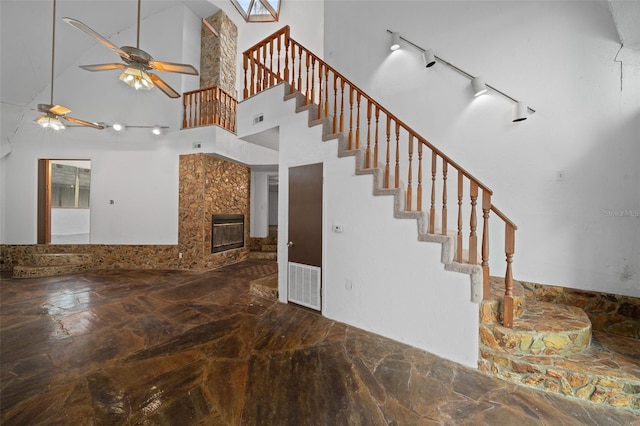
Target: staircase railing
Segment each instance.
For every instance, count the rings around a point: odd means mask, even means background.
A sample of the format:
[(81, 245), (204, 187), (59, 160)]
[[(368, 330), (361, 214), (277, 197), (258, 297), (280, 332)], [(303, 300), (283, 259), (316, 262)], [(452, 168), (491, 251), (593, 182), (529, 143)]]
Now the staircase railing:
[(236, 122), (237, 100), (232, 96), (217, 86), (214, 86), (183, 93), (183, 128), (190, 128), (211, 125), (218, 125), (232, 132), (236, 132)]
[[(286, 26), (243, 52), (244, 82), (243, 95), (245, 99), (282, 82), (289, 82), (292, 93), (299, 92), (305, 95), (305, 104), (317, 104), (317, 119), (329, 119), (333, 133), (345, 133), (349, 150), (364, 150), (366, 168), (382, 168), (384, 175), (384, 188), (400, 188), (401, 176), (406, 184), (405, 210), (410, 211), (425, 211), (429, 213), (428, 234), (452, 235), (456, 241), (455, 262), (481, 265), (483, 272), (483, 298), (489, 297), (489, 221), (491, 212), (506, 225), (504, 246), (506, 258), (503, 324), (512, 328), (514, 315), (512, 265), (515, 248), (516, 225), (491, 203), (492, 191), (463, 168), (324, 61), (290, 37), (290, 27)], [(478, 218), (477, 203), (480, 203), (481, 219)], [(447, 204), (453, 199), (453, 209)]]

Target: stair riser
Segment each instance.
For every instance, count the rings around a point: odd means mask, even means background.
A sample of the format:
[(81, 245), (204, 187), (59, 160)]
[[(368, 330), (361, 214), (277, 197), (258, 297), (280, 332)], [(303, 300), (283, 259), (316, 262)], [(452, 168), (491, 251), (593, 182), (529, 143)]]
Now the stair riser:
[(591, 340), (591, 327), (587, 327), (569, 332), (538, 333), (532, 332), (518, 332), (512, 329), (497, 326), (492, 328), (482, 325), (480, 327), (480, 339), (481, 345), (508, 354), (531, 355), (548, 356), (569, 355), (579, 353), (587, 348)]
[(55, 266), (16, 266), (13, 270), (13, 278), (30, 278), (54, 276), (63, 275), (81, 272), (91, 269), (89, 265), (59, 265)]
[(566, 368), (555, 367), (553, 357), (540, 358), (535, 362), (527, 362), (520, 359), (512, 358), (508, 355), (488, 350), (481, 350), (481, 358), (479, 362), (479, 369), (485, 372), (517, 384), (559, 394), (584, 401), (626, 409), (640, 413), (640, 381), (593, 374)]
[(50, 266), (73, 265), (78, 265), (90, 263), (92, 259), (91, 254), (81, 254), (75, 253), (63, 254), (57, 253), (53, 254), (43, 253), (32, 254), (32, 261), (35, 266)]

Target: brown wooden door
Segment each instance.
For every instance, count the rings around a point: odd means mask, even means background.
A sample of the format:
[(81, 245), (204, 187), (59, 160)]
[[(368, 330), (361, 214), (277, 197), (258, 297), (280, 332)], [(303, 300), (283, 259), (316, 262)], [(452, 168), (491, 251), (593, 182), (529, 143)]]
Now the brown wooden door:
[(322, 266), (322, 208), (323, 198), (322, 194), (323, 182), (323, 167), (321, 163), (289, 168), (289, 190), (288, 261), (318, 267)]
[(37, 244), (49, 244), (51, 241), (51, 161), (47, 159), (40, 159), (38, 162), (38, 204), (37, 208), (38, 213), (37, 218)]

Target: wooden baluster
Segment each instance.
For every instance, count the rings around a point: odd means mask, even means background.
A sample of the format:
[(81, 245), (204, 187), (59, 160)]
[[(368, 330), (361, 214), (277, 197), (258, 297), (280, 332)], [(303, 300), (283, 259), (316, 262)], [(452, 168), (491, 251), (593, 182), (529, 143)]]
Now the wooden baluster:
[(352, 150), (353, 148), (352, 136), (353, 124), (353, 94), (354, 90), (350, 85), (349, 88), (349, 121), (348, 142), (348, 150)]
[(194, 99), (194, 106), (192, 115), (191, 120), (191, 127), (196, 127), (198, 118), (197, 116), (199, 109), (200, 100), (201, 92), (197, 92), (197, 93)]
[(463, 186), (464, 176), (461, 170), (458, 170), (458, 177), (457, 194), (458, 204), (457, 227), (457, 234), (456, 261), (462, 264), (463, 258), (462, 259), (463, 250), (463, 220), (462, 218), (463, 214), (462, 210), (463, 200)]
[(390, 147), (391, 127), (390, 122), (391, 124), (391, 118), (387, 113), (386, 118), (386, 152), (385, 163), (384, 184), (384, 188), (389, 188), (390, 174)]
[(243, 62), (244, 78), (244, 82), (243, 97), (244, 99), (248, 98), (249, 94), (249, 92), (247, 84), (248, 64), (248, 54), (244, 52), (243, 57)]
[(417, 211), (422, 211), (422, 177), (423, 173), (422, 170), (423, 148), (423, 143), (418, 139), (418, 176), (417, 199)]
[(289, 72), (290, 74), (289, 65), (289, 45), (290, 43), (288, 31), (286, 31), (284, 35), (284, 70), (283, 79), (285, 82), (289, 82)]
[(281, 62), (281, 58), (280, 60), (281, 55), (282, 39), (280, 35), (277, 39), (277, 44), (276, 42), (277, 50), (277, 78), (281, 78), (280, 72)]
[(329, 115), (329, 94), (328, 75), (329, 73), (328, 68), (325, 64), (324, 69), (325, 86), (324, 107), (324, 116), (326, 119)]
[[(298, 70), (298, 79), (297, 83), (298, 85), (297, 90), (301, 92), (302, 93), (303, 92), (302, 85), (302, 50), (300, 46), (298, 46), (298, 54), (299, 58), (298, 65), (299, 69)], [(306, 97), (306, 90), (305, 92), (304, 91)], [(306, 102), (305, 100), (305, 104), (306, 106)]]
[(478, 185), (476, 181), (472, 180), (470, 182), (471, 213), (470, 216), (470, 224), (469, 247), (469, 255), (468, 264), (478, 264), (477, 255), (477, 216), (476, 209), (478, 194)]
[(222, 96), (220, 92), (220, 88), (216, 86), (215, 89), (215, 95), (212, 95), (213, 99), (212, 106), (212, 124), (223, 125), (223, 119), (222, 114), (223, 116), (222, 103)]
[(309, 72), (310, 58), (308, 54), (305, 57), (306, 71), (306, 75), (305, 96), (305, 105), (308, 105), (309, 101), (309, 92), (310, 88), (309, 77)]
[(447, 204), (447, 184), (448, 164), (443, 157), (443, 183), (442, 206), (442, 235), (447, 235), (447, 221), (448, 217)]
[(200, 105), (199, 110), (198, 108), (197, 126), (204, 126), (207, 115), (207, 96), (208, 92), (209, 91), (205, 90), (203, 91), (199, 91)]
[(371, 140), (371, 101), (367, 98), (367, 143), (365, 153), (365, 168), (368, 169), (370, 168), (371, 157), (371, 148), (370, 144)]
[(435, 186), (437, 167), (437, 157), (435, 151), (432, 151), (432, 157), (431, 172), (432, 176), (431, 193), (431, 203), (429, 217), (429, 233), (435, 233), (435, 190), (436, 184)]
[(262, 46), (262, 62), (261, 64), (263, 72), (262, 73), (262, 83), (261, 90), (268, 88), (269, 77), (267, 65), (267, 44), (266, 44)]
[(252, 57), (251, 56), (249, 64), (250, 68), (250, 96), (251, 96), (255, 95), (257, 86), (256, 66), (254, 61)]
[(344, 79), (341, 78), (341, 98), (340, 111), (339, 130), (341, 134), (344, 130), (344, 93), (345, 83)]
[(296, 62), (295, 49), (295, 45), (294, 43), (290, 43), (290, 50), (291, 62), (290, 73), (291, 77), (290, 84), (291, 89), (290, 93), (292, 94), (295, 92), (296, 88), (295, 81), (296, 83)]
[(374, 156), (373, 167), (376, 168), (378, 167), (379, 149), (379, 114), (380, 110), (378, 105), (376, 105), (375, 108), (375, 131), (374, 152)]
[(316, 118), (319, 120), (322, 116), (323, 101), (322, 96), (323, 98), (323, 80), (322, 76), (323, 72), (323, 68), (324, 64), (323, 63), (319, 61), (318, 68), (318, 91), (319, 99)]
[(503, 305), (504, 306), (503, 317), (503, 325), (509, 328), (513, 328), (514, 314), (513, 279), (512, 274), (512, 267), (513, 257), (515, 250), (515, 228), (508, 223), (505, 223), (505, 250), (507, 267), (506, 265), (505, 284), (505, 293)]
[(407, 189), (405, 211), (412, 211), (412, 168), (413, 146), (413, 134), (410, 133), (408, 143), (408, 166)]
[(359, 149), (360, 147), (360, 111), (361, 95), (360, 91), (357, 91), (356, 102), (357, 102), (356, 117), (356, 122), (355, 143), (355, 149)]
[(310, 97), (309, 99), (312, 104), (316, 103), (315, 102), (315, 70), (316, 58), (313, 56), (311, 56), (311, 69), (310, 73), (311, 85)]
[(394, 186), (395, 188), (399, 188), (399, 178), (400, 174), (399, 157), (399, 138), (400, 130), (399, 123), (396, 119), (395, 122), (395, 133), (396, 137), (395, 152), (395, 177)]
[(332, 122), (332, 133), (335, 134), (337, 129), (337, 117), (338, 113), (337, 104), (337, 88), (338, 90), (337, 83), (338, 79), (337, 74), (334, 73), (333, 77), (334, 97), (334, 110)]
[(483, 216), (482, 243), (481, 255), (482, 259), (483, 281), (483, 299), (486, 300), (489, 298), (490, 288), (490, 279), (489, 256), (489, 218), (491, 206), (491, 194), (488, 190), (484, 189), (483, 192), (482, 204)]
[(183, 129), (188, 127), (187, 122), (187, 109), (190, 101), (191, 95), (192, 94), (185, 94), (185, 96), (183, 96), (183, 114), (182, 127)]

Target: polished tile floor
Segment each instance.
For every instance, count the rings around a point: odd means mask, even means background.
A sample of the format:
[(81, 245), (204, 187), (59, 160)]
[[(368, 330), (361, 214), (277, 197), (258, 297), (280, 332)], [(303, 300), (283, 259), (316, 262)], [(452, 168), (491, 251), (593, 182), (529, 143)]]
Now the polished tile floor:
[(513, 385), (408, 346), (329, 320), (307, 310), (260, 297), (249, 292), (250, 282), (276, 271), (276, 262), (252, 260), (208, 273), (141, 270), (103, 270), (59, 277), (16, 280), (4, 275), (1, 283), (0, 422), (4, 425), (404, 425), (456, 424), (527, 425), (640, 425), (640, 419), (631, 412), (584, 403)]

